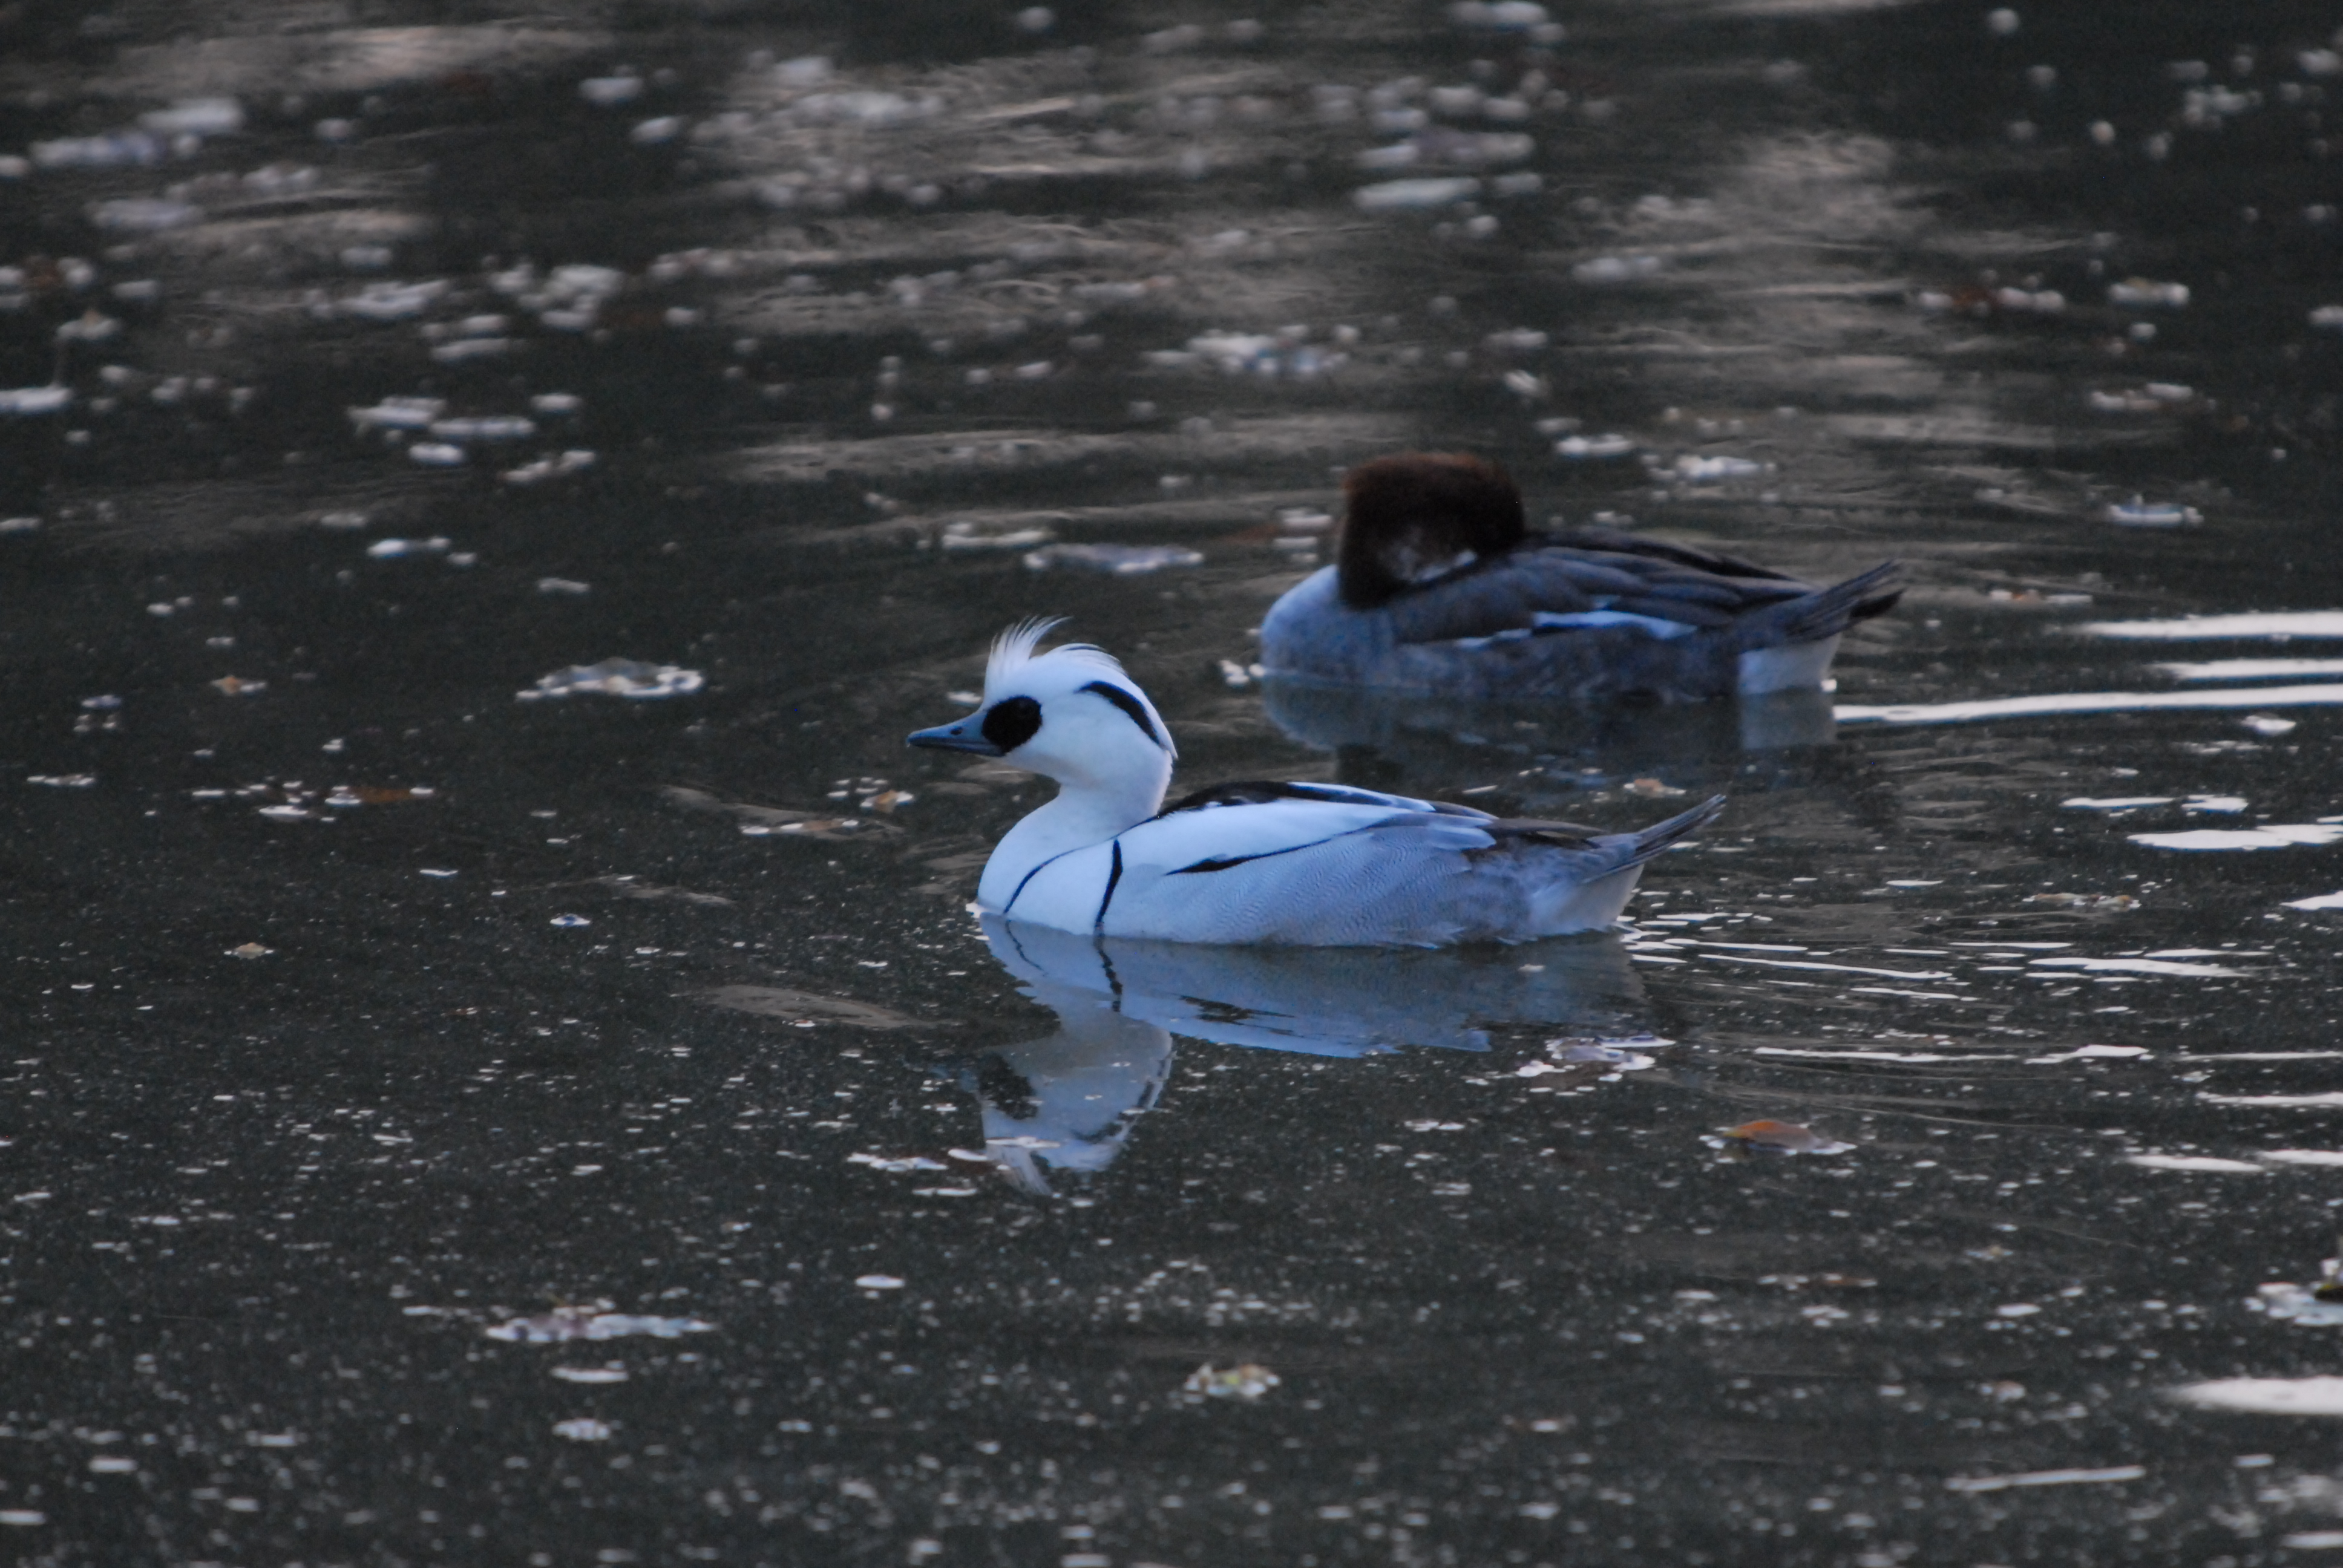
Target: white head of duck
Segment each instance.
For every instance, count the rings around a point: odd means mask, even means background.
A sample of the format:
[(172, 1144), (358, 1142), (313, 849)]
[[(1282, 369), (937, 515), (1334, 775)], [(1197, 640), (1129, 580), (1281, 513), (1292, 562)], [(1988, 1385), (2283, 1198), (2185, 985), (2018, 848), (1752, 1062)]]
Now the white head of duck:
[(1055, 621), (1029, 621), (1011, 628), (993, 643), (981, 708), (960, 720), (911, 734), (910, 745), (990, 756), (1057, 780), (1059, 795), (1018, 822), (993, 850), (979, 883), (979, 904), (991, 914), (1084, 934), (1196, 942), (1438, 946), (1463, 940), (1510, 940), (1604, 928), (1619, 916), (1644, 862), (1715, 816), (1721, 799), (1638, 833), (1607, 834), (1559, 822), (1503, 820), (1473, 809), (1330, 784), (1249, 781), (1207, 789), (1162, 809), (1177, 751), (1155, 706), (1110, 654), (1082, 643), (1036, 651)]

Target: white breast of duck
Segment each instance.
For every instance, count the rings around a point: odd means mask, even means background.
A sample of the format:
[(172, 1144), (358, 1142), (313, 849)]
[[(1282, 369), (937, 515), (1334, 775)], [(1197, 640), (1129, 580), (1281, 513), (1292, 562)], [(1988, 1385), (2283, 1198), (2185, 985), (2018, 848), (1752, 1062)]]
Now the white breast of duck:
[(1002, 917), (1085, 934), (1194, 942), (1436, 946), (1472, 940), (1510, 941), (1606, 927), (1618, 918), (1646, 860), (1715, 816), (1721, 799), (1635, 834), (1607, 834), (1563, 823), (1505, 820), (1469, 808), (1322, 783), (1251, 782), (1216, 787), (1161, 809), (1177, 753), (1155, 707), (1110, 655), (1082, 644), (1034, 651), (1053, 622), (1028, 622), (997, 639), (988, 667), (983, 705), (974, 715), (910, 736), (911, 745), (990, 755), (1059, 781), (1059, 796), (1018, 822), (993, 850), (979, 883), (979, 906)]
[(1892, 608), (1901, 592), (1893, 561), (1825, 588), (1738, 558), (1604, 529), (1531, 535), (1513, 481), (1496, 466), (1465, 455), (1410, 453), (1364, 463), (1345, 478), (1346, 514), (1335, 563), (1282, 597), (1262, 625), (1263, 659), (1272, 674), (1325, 683), (1444, 690), (1469, 697), (1650, 695), (1683, 700), (1811, 688), (1821, 684), (1846, 627)]

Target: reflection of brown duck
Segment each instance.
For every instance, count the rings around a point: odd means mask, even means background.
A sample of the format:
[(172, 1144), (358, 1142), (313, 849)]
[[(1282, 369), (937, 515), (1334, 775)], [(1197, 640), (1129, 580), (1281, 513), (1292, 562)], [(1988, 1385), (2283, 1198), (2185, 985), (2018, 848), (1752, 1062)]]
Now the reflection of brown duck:
[(1824, 589), (1737, 558), (1602, 529), (1530, 534), (1518, 490), (1501, 467), (1469, 455), (1410, 453), (1372, 460), (1345, 478), (1347, 510), (1335, 562), (1281, 598), (1262, 627), (1263, 658), (1271, 675), (1303, 682), (1436, 692), (1473, 699), (1651, 697), (1681, 702), (1819, 687), (1846, 627), (1891, 608), (1901, 595), (1894, 561)]

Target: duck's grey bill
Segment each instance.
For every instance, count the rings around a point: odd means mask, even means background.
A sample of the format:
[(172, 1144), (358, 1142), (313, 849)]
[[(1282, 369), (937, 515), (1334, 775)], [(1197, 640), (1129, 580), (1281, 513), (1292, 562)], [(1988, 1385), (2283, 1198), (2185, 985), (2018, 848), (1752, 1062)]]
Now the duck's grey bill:
[(989, 757), (1003, 756), (1000, 748), (984, 737), (975, 718), (914, 732), (907, 738), (907, 744), (915, 747), (968, 752)]

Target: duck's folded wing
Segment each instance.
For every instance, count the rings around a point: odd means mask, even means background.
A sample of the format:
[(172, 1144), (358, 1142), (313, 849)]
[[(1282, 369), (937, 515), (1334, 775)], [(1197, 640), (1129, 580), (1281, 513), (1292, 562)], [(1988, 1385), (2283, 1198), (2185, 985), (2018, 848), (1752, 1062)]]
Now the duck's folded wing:
[(1753, 609), (1811, 593), (1808, 584), (1725, 557), (1673, 547), (1631, 548), (1647, 543), (1624, 536), (1586, 535), (1586, 545), (1536, 544), (1408, 589), (1387, 607), (1396, 642), (1407, 644), (1489, 637), (1552, 624), (1539, 618), (1609, 610), (1704, 628), (1720, 628)]
[(1400, 796), (1336, 783), (1283, 780), (1240, 780), (1221, 783), (1192, 793), (1164, 809), (1159, 815), (1294, 799), (1437, 813), (1491, 820), (1491, 814), (1456, 804)]
[(1478, 849), (1494, 844), (1486, 815), (1468, 811), (1421, 809), (1396, 798), (1384, 797), (1390, 804), (1353, 803), (1296, 798), (1168, 813), (1126, 830), (1119, 839), (1124, 865), (1132, 871), (1148, 868), (1166, 876), (1194, 875), (1227, 870), (1252, 861), (1292, 853), (1371, 830), (1394, 829), (1409, 831), (1412, 841), (1428, 849)]

